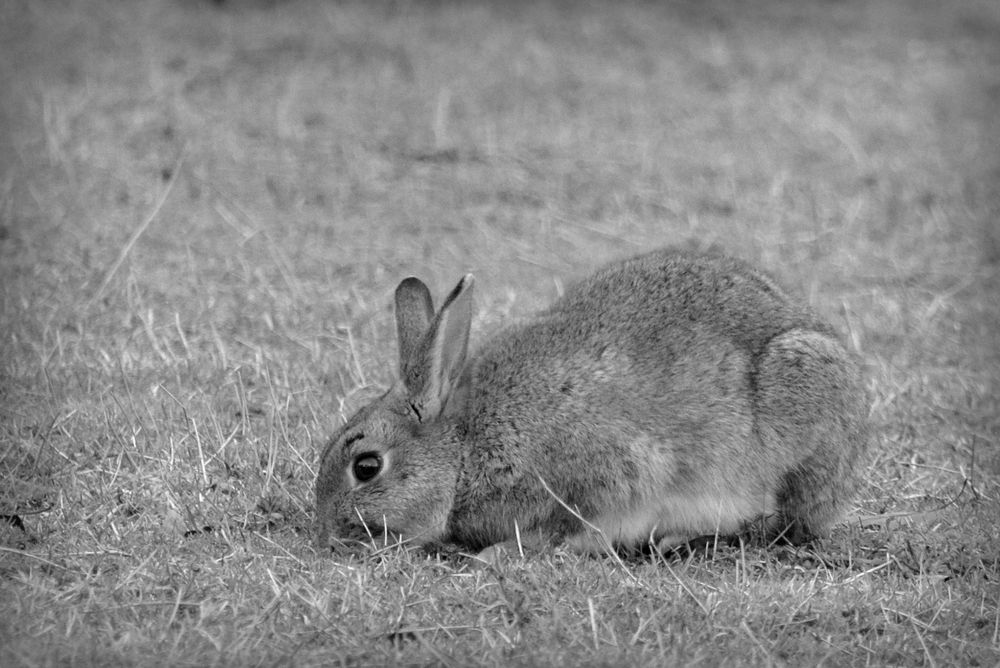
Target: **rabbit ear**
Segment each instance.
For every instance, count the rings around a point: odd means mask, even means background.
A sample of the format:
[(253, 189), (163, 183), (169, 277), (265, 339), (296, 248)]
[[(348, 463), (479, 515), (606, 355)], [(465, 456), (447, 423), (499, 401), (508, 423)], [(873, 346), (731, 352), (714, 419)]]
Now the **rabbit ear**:
[(406, 377), (406, 368), (429, 328), (434, 314), (432, 297), (426, 285), (416, 277), (409, 277), (400, 282), (395, 292), (395, 312), (399, 353), (399, 377)]
[(472, 312), (472, 294), (473, 276), (467, 273), (450, 293), (413, 356), (405, 366), (403, 381), (410, 395), (411, 404), (421, 422), (435, 419), (441, 415), (453, 391), (459, 383), (464, 367), (467, 353)]

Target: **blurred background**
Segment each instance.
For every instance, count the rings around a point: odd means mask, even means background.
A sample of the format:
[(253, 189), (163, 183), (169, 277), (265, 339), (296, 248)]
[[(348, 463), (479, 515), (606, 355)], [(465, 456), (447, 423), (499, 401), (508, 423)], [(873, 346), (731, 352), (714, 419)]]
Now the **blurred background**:
[[(965, 457), (981, 438), (995, 445), (998, 301), (998, 104), (1000, 100), (1000, 13), (995, 2), (898, 0), (595, 2), (338, 2), (322, 0), (152, 0), (129, 2), (36, 0), (4, 3), (0, 11), (3, 134), (0, 138), (0, 249), (3, 388), (8, 439), (27, 460), (46, 424), (64, 425), (54, 470), (115, 442), (107, 433), (144, 431), (152, 451), (167, 447), (169, 429), (190, 429), (179, 408), (218, 422), (221, 436), (235, 423), (294, 472), (286, 492), (306, 517), (315, 445), (364, 394), (391, 381), (395, 354), (388, 297), (401, 276), (419, 274), (440, 295), (468, 270), (478, 274), (476, 336), (552, 300), (569, 280), (605, 261), (667, 244), (722, 249), (763, 265), (825, 313), (869, 362), (879, 437), (896, 459)], [(1000, 474), (996, 447), (981, 449), (979, 465)], [(262, 414), (272, 421), (262, 432), (245, 422)], [(16, 478), (47, 487), (35, 469)]]

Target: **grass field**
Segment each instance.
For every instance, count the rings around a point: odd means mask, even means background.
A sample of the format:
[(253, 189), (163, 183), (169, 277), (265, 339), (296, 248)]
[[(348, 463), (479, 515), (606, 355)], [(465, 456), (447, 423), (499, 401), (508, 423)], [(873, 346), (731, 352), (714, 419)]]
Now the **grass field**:
[[(16, 0), (0, 4), (0, 571), (0, 666), (95, 665), (925, 665), (1000, 666), (1000, 5), (992, 1), (549, 2), (96, 1)], [(460, 558), (390, 548), (360, 560), (318, 554), (312, 542), (312, 490), (319, 447), (342, 419), (392, 380), (395, 353), (390, 294), (401, 277), (417, 273), (440, 295), (468, 270), (478, 277), (473, 343), (502, 322), (545, 305), (570, 281), (605, 261), (666, 244), (718, 247), (763, 265), (830, 318), (867, 361), (876, 450), (856, 510), (832, 537), (801, 550), (748, 544), (619, 562), (555, 551), (475, 569)]]

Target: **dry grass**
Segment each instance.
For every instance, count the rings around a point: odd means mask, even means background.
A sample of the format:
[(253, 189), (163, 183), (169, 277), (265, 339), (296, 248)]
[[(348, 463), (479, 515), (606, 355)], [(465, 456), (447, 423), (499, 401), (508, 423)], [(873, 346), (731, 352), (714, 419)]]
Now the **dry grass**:
[[(672, 665), (676, 664), (993, 665), (1000, 663), (1000, 345), (999, 135), (1000, 11), (989, 1), (564, 3), (362, 3), (169, 0), (119, 3), (38, 1), (5, 2), (0, 9), (0, 263), (0, 661), (1, 665)], [(388, 548), (365, 560), (339, 561), (315, 552), (310, 541), (316, 448), (345, 415), (391, 378), (393, 349), (388, 295), (401, 276), (418, 273), (440, 293), (467, 270), (475, 271), (481, 288), (473, 336), (551, 300), (567, 281), (607, 259), (670, 243), (717, 245), (770, 268), (835, 321), (869, 362), (878, 448), (855, 516), (830, 539), (803, 551), (740, 545), (618, 563), (555, 551), (476, 570), (461, 558)]]

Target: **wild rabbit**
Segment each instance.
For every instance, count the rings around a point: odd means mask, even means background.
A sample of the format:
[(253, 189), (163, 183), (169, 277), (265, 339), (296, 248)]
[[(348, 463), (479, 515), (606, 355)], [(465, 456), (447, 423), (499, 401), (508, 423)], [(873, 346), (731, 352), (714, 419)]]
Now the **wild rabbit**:
[(586, 550), (676, 544), (706, 534), (732, 535), (759, 521), (774, 535), (797, 543), (825, 534), (853, 498), (868, 442), (866, 397), (859, 366), (826, 322), (760, 271), (732, 258), (666, 249), (612, 264), (572, 287), (546, 311), (490, 337), (476, 354), (467, 356), (472, 308), (472, 275), (462, 278), (436, 314), (428, 288), (416, 278), (403, 279), (395, 293), (400, 378), (386, 393), (351, 417), (323, 448), (316, 488), (320, 546), (371, 544), (373, 537), (425, 545), (450, 543), (474, 551), (515, 537), (515, 527)]

